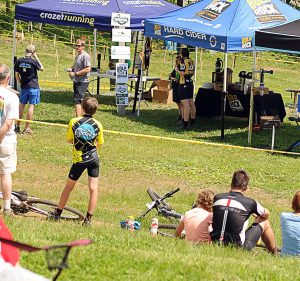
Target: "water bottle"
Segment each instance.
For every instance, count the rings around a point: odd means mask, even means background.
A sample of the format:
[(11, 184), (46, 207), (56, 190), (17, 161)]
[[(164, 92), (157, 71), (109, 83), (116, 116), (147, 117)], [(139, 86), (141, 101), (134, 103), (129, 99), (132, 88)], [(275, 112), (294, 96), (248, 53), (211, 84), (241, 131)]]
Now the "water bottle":
[(153, 218), (151, 222), (151, 227), (150, 232), (153, 237), (156, 237), (158, 232), (158, 220), (157, 218)]
[(134, 216), (128, 216), (127, 221), (127, 229), (131, 231), (132, 231), (136, 230), (134, 228), (135, 219), (134, 221)]

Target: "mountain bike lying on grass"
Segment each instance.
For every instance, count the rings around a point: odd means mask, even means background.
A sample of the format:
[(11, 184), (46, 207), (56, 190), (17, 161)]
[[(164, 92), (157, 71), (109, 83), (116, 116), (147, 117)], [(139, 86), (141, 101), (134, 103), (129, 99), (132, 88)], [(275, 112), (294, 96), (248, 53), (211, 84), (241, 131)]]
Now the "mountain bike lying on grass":
[(65, 244), (61, 244), (41, 247), (36, 247), (16, 241), (3, 238), (0, 237), (0, 242), (7, 244), (30, 253), (42, 250), (46, 251), (46, 259), (48, 268), (50, 271), (57, 270), (57, 272), (51, 280), (56, 281), (61, 273), (64, 269), (68, 268), (67, 260), (70, 253), (72, 247), (79, 246), (85, 246), (91, 244), (92, 240), (87, 239), (75, 240), (71, 242)]
[[(29, 212), (33, 212), (38, 214), (43, 215), (48, 217), (48, 212), (53, 211), (57, 207), (56, 203), (50, 201), (37, 198), (36, 197), (28, 196), (26, 191), (13, 191), (11, 198), (11, 208), (14, 214), (17, 215), (21, 214), (25, 214)], [(77, 210), (73, 208), (66, 206), (61, 216), (61, 219), (66, 220), (76, 220), (80, 221), (84, 219), (84, 214)], [(0, 199), (4, 199), (1, 191), (0, 193)]]
[(172, 236), (173, 238), (173, 234), (179, 223), (182, 216), (182, 214), (176, 212), (166, 201), (166, 199), (171, 197), (181, 189), (179, 188), (169, 191), (169, 192), (162, 196), (161, 196), (156, 192), (150, 188), (149, 189), (148, 187), (147, 192), (152, 201), (147, 204), (146, 203), (147, 209), (147, 210), (143, 212), (140, 216), (136, 218), (137, 221), (141, 221), (146, 215), (154, 209), (156, 209), (159, 216), (161, 216), (167, 218), (170, 222), (170, 224), (165, 224), (159, 223), (158, 226), (158, 233), (165, 236)]

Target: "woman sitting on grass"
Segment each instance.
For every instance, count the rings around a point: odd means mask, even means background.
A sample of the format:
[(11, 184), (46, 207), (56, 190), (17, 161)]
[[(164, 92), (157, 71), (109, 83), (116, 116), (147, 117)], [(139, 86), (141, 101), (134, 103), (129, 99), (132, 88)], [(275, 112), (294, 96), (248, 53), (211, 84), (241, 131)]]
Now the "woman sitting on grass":
[(280, 218), (282, 237), (282, 244), (281, 255), (289, 255), (300, 256), (300, 191), (297, 191), (292, 201), (292, 208), (294, 212), (285, 212), (281, 213)]
[(199, 193), (196, 207), (186, 212), (183, 218), (177, 228), (175, 232), (175, 237), (180, 237), (183, 230), (185, 229), (186, 236), (185, 237), (186, 240), (197, 243), (202, 242), (210, 242), (210, 236), (209, 234), (211, 230), (212, 218), (212, 209), (214, 194), (211, 190), (204, 190)]

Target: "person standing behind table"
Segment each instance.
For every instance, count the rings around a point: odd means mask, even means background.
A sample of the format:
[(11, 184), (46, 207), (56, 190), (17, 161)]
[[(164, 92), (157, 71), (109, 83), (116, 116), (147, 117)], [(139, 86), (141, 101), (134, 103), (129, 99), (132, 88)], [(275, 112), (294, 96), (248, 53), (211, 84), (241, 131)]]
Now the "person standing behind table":
[[(277, 254), (277, 249), (275, 241), (275, 237), (269, 221), (270, 212), (265, 208), (260, 205), (257, 201), (247, 197), (243, 194), (248, 190), (249, 176), (245, 170), (238, 170), (234, 172), (232, 179), (230, 192), (216, 195), (215, 194), (213, 208), (213, 221), (212, 226), (213, 230), (210, 234), (212, 241), (227, 245), (233, 245), (242, 247), (247, 250), (252, 250), (256, 245), (260, 237), (266, 246), (267, 249), (273, 254)], [(248, 224), (248, 220), (251, 215), (254, 215), (255, 219), (254, 223), (246, 230)]]
[(71, 69), (70, 67), (68, 70), (70, 78), (73, 80), (73, 88), (74, 92), (73, 99), (75, 106), (75, 116), (77, 117), (81, 116), (81, 109), (82, 111), (81, 102), (84, 97), (84, 95), (88, 88), (89, 82), (89, 76), (91, 69), (91, 61), (90, 56), (85, 50), (85, 41), (80, 39), (79, 38), (76, 42), (75, 46), (77, 54), (75, 59), (74, 64)]
[(183, 107), (183, 124), (181, 128), (183, 130), (187, 130), (189, 127), (189, 119), (190, 121), (190, 128), (194, 127), (196, 115), (196, 109), (193, 98), (194, 89), (192, 77), (194, 74), (194, 62), (189, 57), (189, 50), (186, 48), (182, 48), (181, 53), (181, 61), (179, 69), (180, 78), (179, 81), (178, 92), (181, 103)]
[(10, 79), (10, 70), (5, 64), (0, 64), (0, 116), (1, 120), (0, 135), (0, 170), (1, 188), (3, 195), (3, 215), (12, 215), (11, 206), (11, 202), (12, 180), (11, 174), (16, 171), (17, 159), (16, 151), (17, 141), (16, 134), (14, 130), (14, 126), (15, 120), (19, 118), (19, 99), (17, 95), (7, 89)]
[(73, 164), (70, 170), (66, 184), (60, 198), (58, 206), (54, 211), (49, 213), (49, 218), (55, 220), (59, 220), (62, 212), (69, 198), (70, 194), (74, 188), (83, 171), (87, 169), (88, 177), (88, 181), (90, 196), (87, 214), (82, 225), (91, 225), (91, 218), (96, 207), (98, 194), (99, 163), (98, 148), (104, 143), (103, 134), (103, 128), (101, 123), (92, 117), (97, 112), (98, 102), (96, 98), (92, 97), (85, 97), (82, 102), (82, 110), (83, 116), (74, 118), (70, 120), (67, 133), (67, 138), (68, 142), (73, 144)]
[(197, 206), (194, 208), (186, 212), (183, 218), (177, 228), (175, 232), (175, 237), (180, 237), (183, 230), (185, 229), (185, 239), (189, 241), (197, 243), (202, 242), (210, 242), (210, 235), (212, 220), (212, 209), (214, 193), (209, 190), (204, 190), (199, 193), (197, 201)]
[[(37, 55), (35, 46), (31, 44), (26, 47), (25, 52), (25, 57), (18, 59), (16, 63), (14, 68), (15, 72), (15, 77), (21, 88), (20, 99), (19, 114), (21, 119), (22, 119), (25, 107), (28, 102), (29, 104), (27, 115), (27, 120), (32, 120), (35, 105), (40, 104), (40, 90), (38, 80), (38, 76), (37, 71), (43, 71), (44, 68)], [(30, 128), (30, 123), (26, 122), (24, 130), (21, 132), (24, 134), (32, 134), (32, 130)], [(15, 129), (16, 133), (20, 133), (20, 121), (17, 121)]]
[(178, 108), (178, 122), (183, 122), (183, 113), (182, 106), (178, 93), (178, 85), (180, 76), (179, 73), (179, 67), (181, 59), (181, 57), (179, 54), (176, 58), (175, 65), (173, 70), (170, 74), (170, 79), (172, 87), (173, 93), (173, 102), (175, 102), (177, 104)]
[(293, 198), (292, 203), (292, 208), (294, 212), (285, 212), (281, 213), (280, 218), (281, 229), (282, 235), (282, 242), (281, 255), (287, 255), (300, 256), (300, 191), (297, 191)]

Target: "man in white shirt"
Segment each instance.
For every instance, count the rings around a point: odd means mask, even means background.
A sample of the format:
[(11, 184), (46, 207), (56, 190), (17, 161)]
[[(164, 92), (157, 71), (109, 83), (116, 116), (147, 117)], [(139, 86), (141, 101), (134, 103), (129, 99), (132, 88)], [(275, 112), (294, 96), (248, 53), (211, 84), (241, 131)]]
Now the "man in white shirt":
[(0, 133), (0, 170), (1, 188), (3, 195), (3, 215), (11, 215), (11, 203), (12, 179), (11, 174), (16, 171), (17, 157), (16, 152), (17, 140), (16, 135), (14, 131), (14, 126), (15, 120), (19, 118), (19, 100), (17, 95), (11, 91), (7, 89), (10, 79), (10, 70), (5, 64), (0, 64)]

